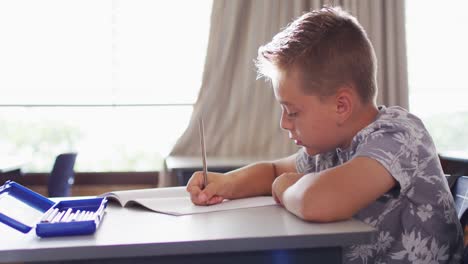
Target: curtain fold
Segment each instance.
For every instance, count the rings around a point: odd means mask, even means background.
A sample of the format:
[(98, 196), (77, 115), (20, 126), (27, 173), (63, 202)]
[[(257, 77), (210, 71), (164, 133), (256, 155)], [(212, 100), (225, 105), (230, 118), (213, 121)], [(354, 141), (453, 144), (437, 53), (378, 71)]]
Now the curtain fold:
[(377, 103), (389, 106), (398, 105), (407, 109), (409, 108), (406, 46), (405, 17), (405, 0), (388, 1), (384, 0), (341, 0), (336, 2), (349, 12), (354, 15), (365, 29), (374, 47), (378, 62), (378, 67), (377, 82), (378, 90)]
[[(303, 13), (327, 5), (340, 5), (357, 17), (367, 31), (374, 45), (379, 63), (378, 83), (379, 91), (378, 104), (407, 106), (407, 91), (404, 25), (404, 0), (389, 1), (355, 0), (331, 1), (309, 0), (292, 0), (288, 1), (276, 0), (215, 0), (213, 4), (210, 34), (202, 84), (189, 125), (172, 150), (170, 156), (199, 156), (201, 151), (199, 140), (198, 121), (202, 115), (204, 120), (207, 156), (226, 157), (237, 157), (266, 160), (287, 156), (297, 151), (297, 147), (289, 140), (286, 132), (281, 130), (279, 123), (281, 110), (275, 99), (271, 85), (263, 80), (256, 80), (256, 69), (254, 64), (257, 54), (258, 47), (270, 41), (274, 35)], [(173, 186), (175, 180), (162, 172), (161, 186)]]

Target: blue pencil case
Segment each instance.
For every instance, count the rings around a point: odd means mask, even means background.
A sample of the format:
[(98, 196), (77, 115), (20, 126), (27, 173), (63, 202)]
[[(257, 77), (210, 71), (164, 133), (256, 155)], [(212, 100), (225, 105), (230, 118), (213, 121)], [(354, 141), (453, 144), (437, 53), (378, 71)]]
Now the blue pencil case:
[(55, 202), (13, 181), (7, 181), (4, 185), (0, 187), (0, 222), (5, 224), (23, 233), (28, 233), (31, 229), (35, 228), (37, 236), (45, 237), (84, 235), (93, 234), (97, 229), (103, 219), (107, 202), (107, 198), (91, 198), (64, 200)]

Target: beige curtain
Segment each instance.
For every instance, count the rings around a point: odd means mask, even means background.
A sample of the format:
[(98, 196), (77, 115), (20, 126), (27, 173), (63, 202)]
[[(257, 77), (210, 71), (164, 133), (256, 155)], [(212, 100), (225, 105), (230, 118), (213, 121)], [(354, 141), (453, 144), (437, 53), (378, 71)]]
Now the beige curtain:
[[(379, 102), (388, 105), (401, 105), (407, 107), (406, 68), (406, 60), (404, 54), (404, 23), (403, 0), (391, 1), (382, 0), (378, 1), (366, 0), (362, 1), (276, 0), (214, 0), (213, 5), (210, 34), (202, 85), (189, 125), (170, 153), (176, 156), (200, 156), (198, 121), (203, 114), (205, 129), (207, 156), (260, 159), (267, 160), (286, 156), (297, 151), (297, 147), (288, 139), (287, 133), (279, 128), (280, 109), (274, 97), (271, 85), (263, 80), (256, 80), (256, 71), (253, 60), (257, 57), (257, 50), (259, 46), (270, 41), (272, 37), (294, 19), (309, 10), (319, 8), (326, 4), (338, 4), (350, 11), (363, 23), (376, 47), (379, 64), (379, 85), (380, 89)], [(174, 186), (174, 179), (162, 172), (161, 186)]]
[(379, 91), (377, 99), (377, 103), (389, 106), (398, 105), (408, 109), (408, 91), (407, 68), (406, 46), (405, 23), (405, 0), (343, 0), (334, 2), (340, 5), (355, 16), (366, 30), (375, 50), (378, 61), (378, 85)]

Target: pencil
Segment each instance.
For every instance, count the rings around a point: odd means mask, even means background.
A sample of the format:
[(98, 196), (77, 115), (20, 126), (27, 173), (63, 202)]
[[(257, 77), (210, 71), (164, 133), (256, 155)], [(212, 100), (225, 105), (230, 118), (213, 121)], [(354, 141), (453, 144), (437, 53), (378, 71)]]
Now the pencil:
[(206, 153), (204, 134), (204, 128), (203, 119), (204, 118), (200, 117), (199, 124), (200, 138), (202, 154), (203, 170), (203, 184), (202, 188), (204, 189), (207, 185), (208, 184), (207, 173)]

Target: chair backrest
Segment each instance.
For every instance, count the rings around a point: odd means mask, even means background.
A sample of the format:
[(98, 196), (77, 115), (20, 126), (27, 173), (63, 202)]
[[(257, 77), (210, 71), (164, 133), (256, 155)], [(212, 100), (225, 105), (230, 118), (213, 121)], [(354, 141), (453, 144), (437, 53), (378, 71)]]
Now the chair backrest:
[(468, 224), (467, 220), (468, 214), (465, 214), (465, 211), (467, 211), (468, 205), (468, 176), (458, 176), (455, 183), (452, 188), (452, 192), (454, 197), (457, 214), (462, 224)]
[(451, 175), (468, 175), (468, 157), (463, 157), (460, 153), (460, 157), (441, 154), (439, 154), (439, 157), (444, 173)]
[(71, 187), (74, 181), (74, 166), (76, 159), (77, 153), (64, 153), (57, 156), (52, 170), (49, 176), (48, 181), (48, 193), (49, 197), (63, 197), (70, 196), (71, 192)]
[[(452, 194), (454, 198), (457, 215), (464, 230), (468, 223), (468, 176), (460, 176), (454, 175), (456, 176), (449, 176), (448, 180), (450, 185), (451, 182), (451, 188)], [(468, 247), (466, 245), (463, 253), (462, 263), (468, 264)], [(466, 231), (464, 235), (465, 245), (467, 244), (467, 236)]]

